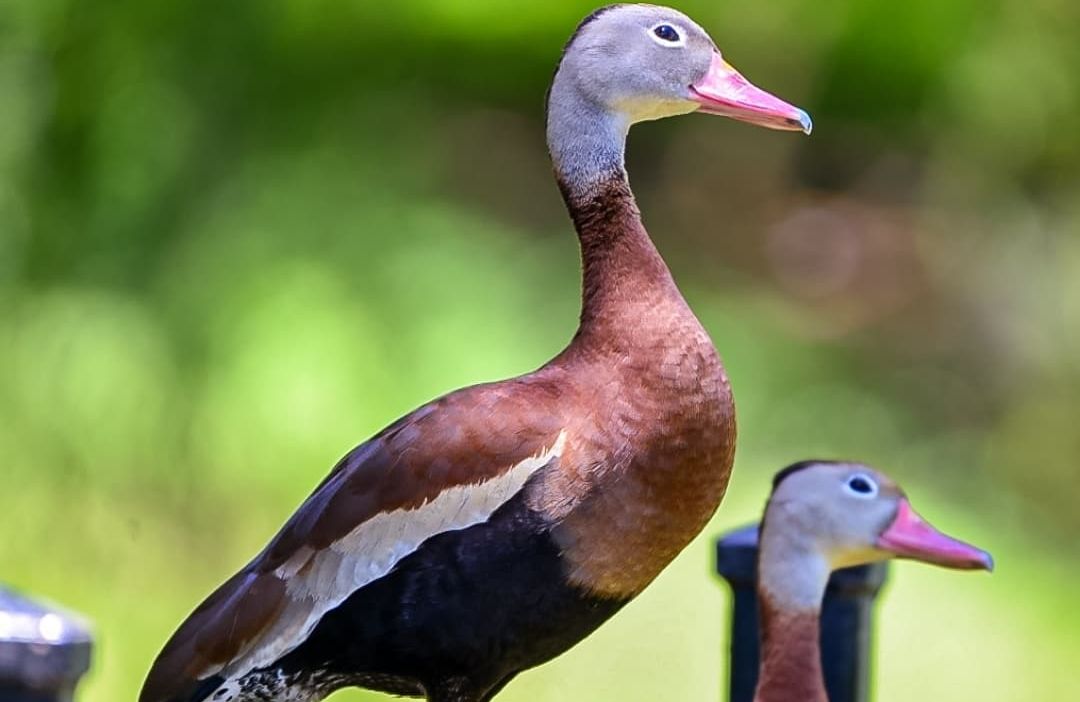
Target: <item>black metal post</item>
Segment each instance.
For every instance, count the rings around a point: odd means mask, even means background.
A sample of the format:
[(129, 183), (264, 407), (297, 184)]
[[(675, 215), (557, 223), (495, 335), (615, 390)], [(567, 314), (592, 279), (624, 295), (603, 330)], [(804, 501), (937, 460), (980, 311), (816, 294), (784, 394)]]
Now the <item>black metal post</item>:
[(0, 586), (0, 699), (4, 702), (71, 702), (78, 682), (88, 669), (90, 664), (92, 641), (86, 625), (72, 615), (27, 598), (9, 589)]
[[(838, 570), (832, 574), (824, 599), (821, 620), (821, 646), (824, 677), (830, 702), (867, 702), (870, 698), (870, 653), (873, 605), (887, 575), (887, 562)], [(724, 535), (717, 542), (717, 572), (726, 579), (733, 591), (729, 671), (729, 702), (752, 702), (759, 666), (759, 641), (756, 587), (756, 569), (758, 526), (752, 525)]]

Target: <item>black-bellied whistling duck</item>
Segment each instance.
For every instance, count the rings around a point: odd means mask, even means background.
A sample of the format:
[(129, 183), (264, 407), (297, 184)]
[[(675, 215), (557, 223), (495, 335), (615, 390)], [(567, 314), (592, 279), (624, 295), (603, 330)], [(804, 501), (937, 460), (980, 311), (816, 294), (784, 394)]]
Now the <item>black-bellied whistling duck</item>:
[(861, 464), (820, 461), (808, 461), (791, 465), (776, 476), (761, 528), (758, 567), (758, 596), (762, 642), (760, 671), (754, 702), (828, 702), (821, 665), (819, 620), (822, 601), (831, 570), (893, 558), (909, 558), (950, 568), (993, 570), (993, 560), (988, 553), (941, 533), (920, 518), (901, 489), (885, 475)]
[(566, 47), (549, 95), (547, 136), (556, 176), (580, 239), (583, 262), (583, 307), (578, 331), (567, 348), (539, 370), (513, 379), (458, 390), (413, 411), (346, 455), (259, 555), (206, 599), (179, 628), (156, 659), (142, 690), (140, 702), (318, 700), (340, 687), (355, 686), (444, 702), (488, 701), (519, 672), (549, 660), (586, 636), (645, 588), (706, 523), (725, 495), (736, 437), (729, 382), (708, 336), (684, 301), (642, 224), (624, 169), (624, 140), (631, 123), (700, 110), (779, 129), (810, 131), (808, 115), (752, 86), (725, 62), (705, 31), (675, 9), (626, 4), (600, 10), (583, 21)]

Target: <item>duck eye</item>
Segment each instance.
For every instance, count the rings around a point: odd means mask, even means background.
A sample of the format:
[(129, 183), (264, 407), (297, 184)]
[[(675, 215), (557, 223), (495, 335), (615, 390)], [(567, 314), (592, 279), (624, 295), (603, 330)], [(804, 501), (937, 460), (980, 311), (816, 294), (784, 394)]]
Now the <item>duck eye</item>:
[(658, 38), (666, 42), (675, 43), (679, 42), (681, 38), (679, 33), (674, 27), (669, 24), (660, 24), (653, 28), (653, 34)]
[(845, 485), (846, 489), (857, 497), (866, 498), (871, 498), (877, 495), (877, 485), (872, 479), (865, 475), (861, 474), (856, 474), (848, 479)]

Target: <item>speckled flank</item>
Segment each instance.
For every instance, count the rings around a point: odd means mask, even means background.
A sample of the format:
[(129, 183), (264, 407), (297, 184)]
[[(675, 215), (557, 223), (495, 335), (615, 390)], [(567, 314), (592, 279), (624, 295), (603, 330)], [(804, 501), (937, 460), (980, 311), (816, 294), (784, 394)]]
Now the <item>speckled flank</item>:
[(341, 681), (335, 680), (333, 676), (321, 674), (311, 675), (285, 674), (280, 669), (254, 672), (222, 683), (205, 698), (206, 702), (315, 702), (322, 699), (328, 689), (335, 689), (341, 686)]

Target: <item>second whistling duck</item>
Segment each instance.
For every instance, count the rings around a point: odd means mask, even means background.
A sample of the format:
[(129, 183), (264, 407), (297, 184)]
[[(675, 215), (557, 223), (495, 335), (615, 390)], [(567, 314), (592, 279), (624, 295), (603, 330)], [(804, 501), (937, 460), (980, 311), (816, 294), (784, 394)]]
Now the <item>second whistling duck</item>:
[(442, 702), (488, 701), (518, 673), (552, 659), (588, 635), (644, 589), (705, 525), (720, 503), (730, 476), (735, 442), (734, 410), (728, 380), (710, 339), (687, 305), (644, 227), (623, 167), (626, 131), (635, 122), (699, 111), (775, 128), (810, 132), (808, 115), (751, 85), (725, 61), (706, 32), (678, 10), (646, 5), (619, 5), (597, 11), (582, 22), (567, 45), (550, 88), (546, 135), (556, 177), (580, 240), (583, 265), (583, 298), (579, 329), (568, 347), (540, 369), (517, 378), (458, 390), (417, 409), (348, 453), (256, 557), (215, 591), (183, 622), (155, 660), (142, 690), (139, 702), (250, 702), (256, 700), (316, 701), (342, 687), (355, 686)]
[(819, 623), (822, 601), (830, 573), (836, 569), (894, 558), (909, 558), (953, 569), (994, 569), (990, 554), (939, 532), (916, 514), (902, 490), (888, 477), (862, 464), (807, 460), (790, 466), (776, 475), (761, 527), (757, 581), (761, 638), (761, 662), (754, 702), (828, 702), (821, 664)]

